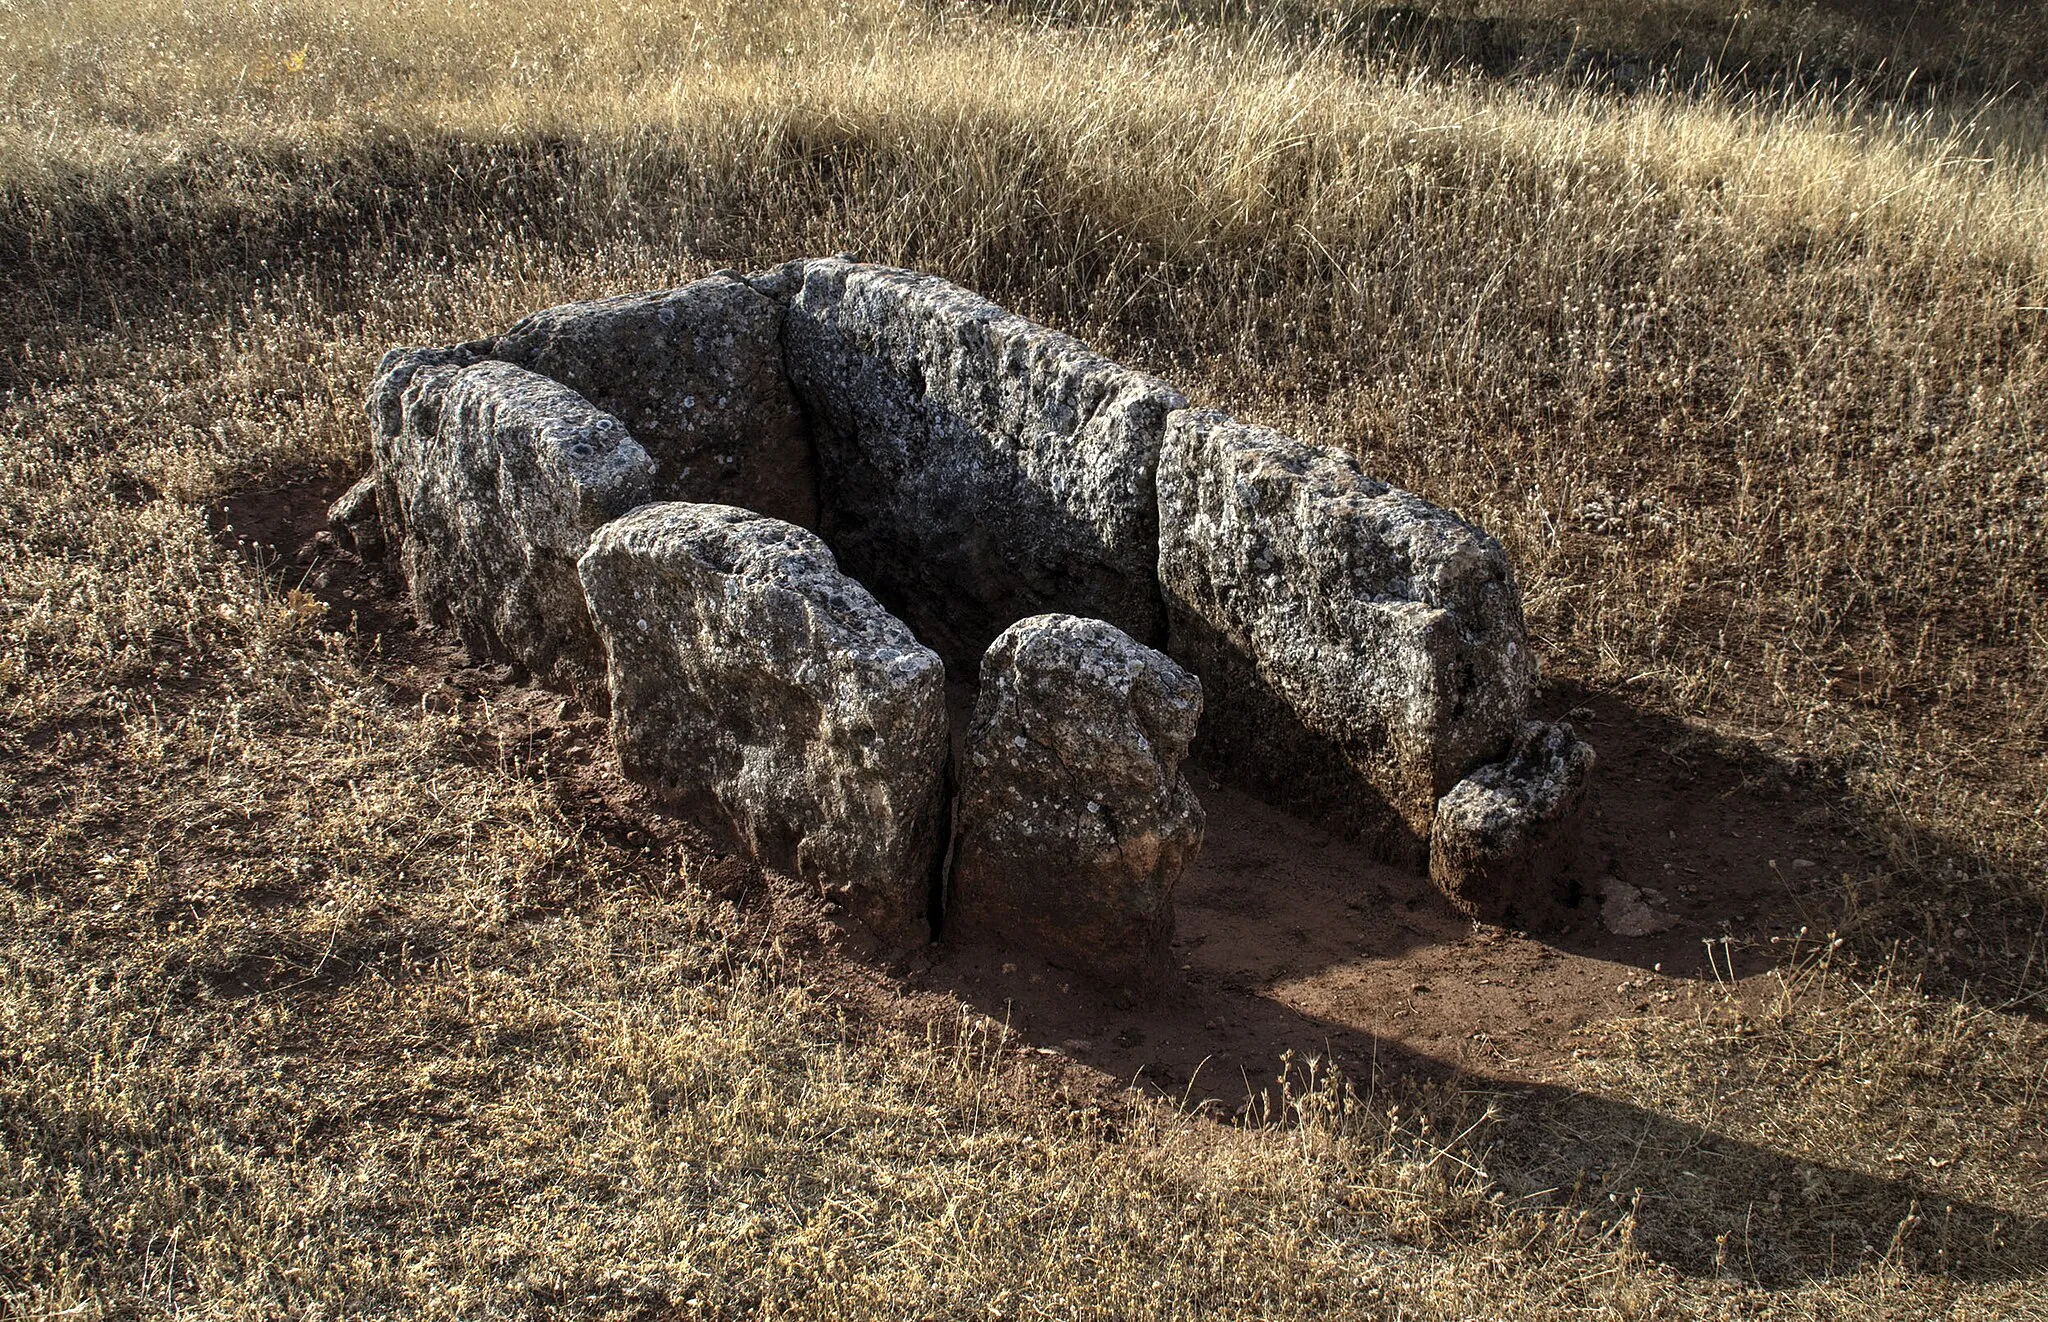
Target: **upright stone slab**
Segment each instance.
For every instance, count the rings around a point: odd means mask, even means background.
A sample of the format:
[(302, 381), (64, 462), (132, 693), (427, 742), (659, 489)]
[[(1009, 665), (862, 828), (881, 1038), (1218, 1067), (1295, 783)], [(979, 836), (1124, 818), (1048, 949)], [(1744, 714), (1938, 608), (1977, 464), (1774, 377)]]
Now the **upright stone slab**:
[(1173, 931), (1173, 889), (1202, 843), (1204, 813), (1180, 770), (1202, 710), (1202, 684), (1168, 658), (1102, 621), (1043, 614), (1020, 621), (998, 637), (981, 662), (981, 684), (961, 768), (948, 929), (1038, 951), (1103, 981), (1128, 984), (1155, 981), (1167, 968)]
[(459, 347), (395, 347), (383, 355), (364, 404), (371, 422), (373, 467), (367, 477), (375, 492), (374, 505), (381, 528), (381, 543), (403, 555), (406, 534), (404, 511), (398, 495), (400, 478), (417, 470), (423, 446), (431, 446), (438, 434), (440, 410), (450, 385), (463, 368), (483, 359), (482, 347), (474, 342)]
[(1537, 929), (1555, 924), (1570, 898), (1567, 885), (1578, 856), (1588, 784), (1596, 757), (1569, 724), (1523, 723), (1507, 756), (1473, 770), (1441, 798), (1435, 812), (1430, 865), (1432, 880), (1460, 911), (1480, 920)]
[(503, 362), (473, 360), (473, 353), (441, 350), (389, 354), (371, 395), (378, 510), (413, 595), (415, 610), (425, 621), (454, 629), (472, 657), (511, 660), (550, 682), (602, 702), (604, 661), (584, 605), (576, 564), (597, 527), (647, 499), (652, 462), (619, 421), (555, 381)]
[(942, 663), (860, 585), (840, 572), (831, 551), (817, 536), (794, 525), (730, 506), (665, 502), (640, 508), (598, 531), (580, 565), (585, 595), (608, 652), (612, 733), (625, 773), (655, 786), (671, 803), (730, 836), (763, 864), (784, 870), (844, 902), (873, 932), (900, 946), (929, 940), (928, 902), (941, 865), (948, 738)]
[(1169, 616), (1171, 653), (1204, 680), (1210, 714), (1199, 753), (1211, 768), (1273, 802), (1304, 809), (1370, 841), (1389, 859), (1417, 866), (1424, 862), (1437, 799), (1471, 767), (1503, 752), (1525, 709), (1534, 678), (1518, 591), (1499, 543), (1446, 511), (1365, 475), (1354, 460), (1206, 410), (1173, 414), (1158, 469), (1161, 534), (1160, 576)]
[(723, 272), (674, 290), (614, 297), (551, 308), (528, 317), (491, 343), (490, 354), (559, 380), (620, 418), (659, 465), (652, 487), (657, 498), (733, 504), (807, 527), (818, 525), (815, 466), (805, 422), (783, 371), (780, 306), (735, 275)]
[(1098, 357), (1080, 344), (935, 277), (834, 259), (810, 261), (791, 300), (784, 335), (791, 381), (816, 423), (825, 530), (851, 571), (868, 583), (964, 676), (998, 632), (1027, 615), (1060, 610), (1105, 619), (1143, 641), (1160, 641), (1153, 478), (1165, 416), (1185, 401), (1174, 388)]

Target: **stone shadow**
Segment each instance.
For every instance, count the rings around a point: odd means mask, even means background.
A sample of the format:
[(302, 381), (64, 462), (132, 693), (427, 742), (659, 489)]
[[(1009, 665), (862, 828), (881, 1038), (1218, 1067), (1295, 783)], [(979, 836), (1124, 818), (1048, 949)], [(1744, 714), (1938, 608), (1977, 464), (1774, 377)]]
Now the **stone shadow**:
[[(1846, 103), (1896, 102), (1920, 108), (1945, 104), (1962, 108), (1988, 97), (2035, 95), (2048, 75), (2041, 43), (1989, 40), (2027, 21), (2024, 0), (1995, 0), (1977, 13), (1975, 41), (1957, 41), (1956, 7), (1887, 0), (1819, 0), (1809, 8), (1826, 21), (1795, 40), (1784, 28), (1716, 17), (1708, 11), (1663, 13), (1640, 42), (1625, 46), (1590, 43), (1580, 20), (1560, 15), (1459, 15), (1426, 3), (1252, 8), (1226, 0), (1176, 0), (1164, 8), (1169, 18), (1228, 31), (1255, 27), (1338, 48), (1357, 59), (1394, 64), (1405, 72), (1524, 82), (1540, 79), (1618, 96), (1650, 92), (1705, 98), (1815, 95)], [(1153, 0), (987, 0), (993, 8), (1055, 24), (1096, 24), (1163, 9)]]
[(2048, 1258), (2048, 1219), (1985, 1201), (1963, 1198), (1920, 1176), (1885, 1177), (1784, 1151), (1598, 1095), (1559, 1087), (1540, 1086), (1508, 1090), (1497, 1097), (1498, 1122), (1490, 1137), (1489, 1166), (1510, 1198), (1523, 1207), (1583, 1205), (1635, 1214), (1635, 1246), (1685, 1275), (1718, 1276), (1782, 1285), (1842, 1274), (1882, 1262), (1963, 1281), (1992, 1282), (2035, 1276)]
[[(1503, 1078), (1485, 1033), (1475, 1033), (1442, 1055), (1296, 1008), (1273, 990), (1242, 986), (1193, 970), (1153, 1003), (1117, 1005), (1030, 957), (970, 950), (950, 952), (920, 981), (960, 996), (1043, 1051), (1072, 1058), (1185, 1109), (1249, 1125), (1286, 1117), (1288, 1095), (1299, 1096), (1309, 1071), (1336, 1069), (1363, 1110), (1368, 1144), (1390, 1105), (1431, 1118), (1439, 1138), (1475, 1127), (1465, 1161), (1483, 1161), (1490, 1182), (1516, 1211), (1566, 1211), (1610, 1228), (1632, 1213), (1632, 1243), (1654, 1259), (1687, 1276), (1788, 1284), (1889, 1264), (1970, 1281), (1993, 1282), (2032, 1276), (2048, 1261), (2048, 1218), (1960, 1195), (1919, 1174), (1879, 1175), (1807, 1156), (1577, 1088)], [(1416, 985), (1417, 1002), (1433, 1000), (1431, 987)]]

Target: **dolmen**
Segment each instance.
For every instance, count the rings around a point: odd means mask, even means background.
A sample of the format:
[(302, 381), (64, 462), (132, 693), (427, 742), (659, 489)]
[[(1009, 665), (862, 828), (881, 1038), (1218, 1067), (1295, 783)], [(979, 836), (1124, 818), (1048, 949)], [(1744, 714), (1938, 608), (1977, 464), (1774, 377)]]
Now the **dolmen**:
[(329, 514), (336, 536), (395, 565), (423, 622), (449, 628), (474, 658), (504, 661), (606, 713), (623, 772), (734, 845), (835, 900), (890, 946), (907, 949), (945, 932), (1035, 952), (1107, 984), (1155, 986), (1169, 966), (1175, 885), (1200, 848), (1205, 823), (1186, 765), (1366, 843), (1385, 860), (1427, 872), (1452, 904), (1477, 919), (1540, 926), (1565, 905), (1594, 755), (1569, 727), (1529, 718), (1536, 674), (1513, 570), (1497, 540), (1442, 508), (1369, 476), (1354, 458), (1193, 406), (1180, 391), (933, 276), (837, 257), (546, 310), (489, 339), (387, 353), (368, 395), (375, 467)]

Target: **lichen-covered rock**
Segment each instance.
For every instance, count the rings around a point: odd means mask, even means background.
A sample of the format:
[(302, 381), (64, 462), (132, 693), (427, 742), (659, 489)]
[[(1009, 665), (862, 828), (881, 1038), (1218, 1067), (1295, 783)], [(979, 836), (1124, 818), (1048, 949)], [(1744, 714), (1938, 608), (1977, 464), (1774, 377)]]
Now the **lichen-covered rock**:
[[(373, 468), (369, 476), (376, 490), (376, 504), (385, 546), (403, 552), (406, 532), (398, 489), (399, 474), (417, 468), (420, 446), (438, 434), (440, 408), (448, 388), (460, 370), (484, 357), (475, 343), (451, 347), (397, 347), (384, 353), (365, 402), (372, 429)], [(395, 462), (387, 464), (385, 455), (395, 456)]]
[(556, 307), (529, 316), (491, 343), (490, 354), (561, 381), (622, 420), (656, 463), (655, 498), (732, 504), (811, 528), (818, 522), (815, 466), (805, 422), (783, 371), (780, 306), (733, 273), (720, 273), (675, 290), (620, 296)]
[(445, 350), (390, 354), (371, 397), (378, 509), (422, 620), (455, 629), (471, 656), (507, 659), (556, 684), (601, 701), (604, 660), (583, 603), (576, 563), (598, 526), (647, 500), (652, 463), (624, 426), (567, 387), (506, 362), (471, 361)]
[(1398, 862), (1421, 866), (1438, 798), (1472, 766), (1502, 753), (1525, 710), (1534, 677), (1519, 596), (1503, 550), (1494, 539), (1439, 507), (1364, 475), (1355, 460), (1204, 409), (1172, 414), (1159, 464), (1160, 578), (1169, 618), (1170, 652), (1203, 679), (1210, 711), (1199, 753), (1208, 767), (1267, 799), (1322, 817)]
[(1429, 871), (1433, 882), (1462, 913), (1486, 921), (1538, 929), (1555, 923), (1568, 897), (1566, 884), (1579, 850), (1588, 782), (1596, 760), (1592, 749), (1577, 738), (1570, 724), (1527, 722), (1519, 729), (1508, 757), (1479, 767), (1456, 784), (1436, 805)]
[(730, 506), (661, 502), (637, 510), (600, 529), (580, 563), (584, 592), (608, 653), (612, 734), (625, 772), (744, 848), (763, 864), (789, 873), (839, 900), (880, 937), (901, 946), (929, 940), (928, 905), (942, 860), (948, 736), (942, 663), (858, 583), (841, 573), (829, 548), (815, 535), (791, 524)]
[(330, 505), (326, 516), (329, 529), (344, 547), (354, 551), (365, 560), (374, 560), (382, 555), (384, 545), (382, 524), (378, 509), (376, 478), (374, 472), (360, 479)]
[(1170, 659), (1104, 622), (1055, 614), (1026, 618), (999, 635), (982, 661), (980, 688), (961, 767), (948, 929), (1038, 951), (1093, 977), (1126, 984), (1157, 980), (1170, 958), (1174, 886), (1201, 846), (1205, 815), (1180, 770), (1202, 710), (1202, 684)]
[[(824, 527), (849, 568), (895, 607), (959, 674), (969, 674), (996, 633), (1027, 615), (1059, 610), (1106, 620), (1145, 642), (1160, 640), (1153, 477), (1165, 416), (1185, 401), (1174, 388), (1096, 356), (1077, 341), (1032, 323), (937, 277), (834, 259), (811, 261), (791, 298), (784, 336), (791, 381), (816, 422)], [(777, 290), (789, 282), (787, 272), (756, 277)]]

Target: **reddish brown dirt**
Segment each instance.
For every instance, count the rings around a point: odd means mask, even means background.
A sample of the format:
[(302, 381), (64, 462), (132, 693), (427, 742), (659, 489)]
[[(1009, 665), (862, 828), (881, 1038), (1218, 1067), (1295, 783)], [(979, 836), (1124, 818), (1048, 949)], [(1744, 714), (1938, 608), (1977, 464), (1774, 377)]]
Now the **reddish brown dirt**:
[(1829, 814), (1812, 798), (1771, 778), (1750, 779), (1679, 730), (1609, 697), (1581, 695), (1573, 717), (1601, 754), (1582, 869), (1589, 882), (1606, 874), (1649, 889), (1650, 906), (1672, 925), (1655, 935), (1623, 936), (1607, 930), (1594, 895), (1586, 894), (1566, 931), (1529, 934), (1476, 924), (1453, 912), (1423, 877), (1377, 863), (1352, 846), (1267, 805), (1199, 779), (1210, 822), (1203, 852), (1178, 892), (1179, 978), (1150, 1005), (1122, 1006), (1041, 961), (999, 951), (947, 951), (930, 976), (1038, 1042), (1077, 1057), (1117, 1078), (1232, 1103), (1276, 1074), (1283, 1051), (1332, 1059), (1356, 1078), (1390, 1068), (1539, 1081), (1571, 1050), (1571, 1032), (1592, 1021), (1680, 1006), (1703, 984), (1757, 973), (1788, 954), (1801, 926), (1826, 931), (1825, 878), (1863, 862), (1825, 828)]
[[(663, 813), (611, 768), (601, 720), (546, 691), (507, 684), (507, 667), (472, 667), (438, 635), (416, 630), (395, 584), (318, 534), (337, 481), (238, 496), (215, 511), (216, 534), (260, 557), (280, 582), (323, 600), (331, 623), (354, 629), (364, 661), (394, 702), (454, 708), (489, 697), (491, 758), (519, 749), (567, 810), (619, 844), (685, 857), (689, 876), (746, 906), (761, 935), (797, 952), (821, 992), (882, 1018), (957, 1019), (961, 1002), (1010, 1025), (1066, 1080), (1105, 1091), (1132, 1084), (1233, 1112), (1265, 1092), (1288, 1054), (1333, 1061), (1354, 1078), (1467, 1075), (1504, 1081), (1544, 1082), (1570, 1053), (1574, 1028), (1620, 1015), (1678, 1010), (1710, 982), (1758, 973), (1789, 954), (1799, 929), (1828, 930), (1835, 878), (1870, 865), (1833, 831), (1826, 799), (1748, 756), (1729, 757), (1689, 727), (1632, 708), (1623, 696), (1555, 687), (1545, 714), (1571, 718), (1600, 755), (1581, 870), (1586, 890), (1566, 929), (1534, 935), (1476, 924), (1454, 913), (1423, 877), (1376, 862), (1349, 843), (1192, 772), (1209, 817), (1205, 848), (1178, 891), (1177, 973), (1143, 1003), (1095, 987), (1051, 963), (1017, 952), (939, 944), (889, 963), (859, 931), (788, 881), (719, 851), (704, 833)], [(1597, 890), (1604, 876), (1635, 886), (1669, 928), (1651, 935), (1621, 936), (1604, 924)]]

